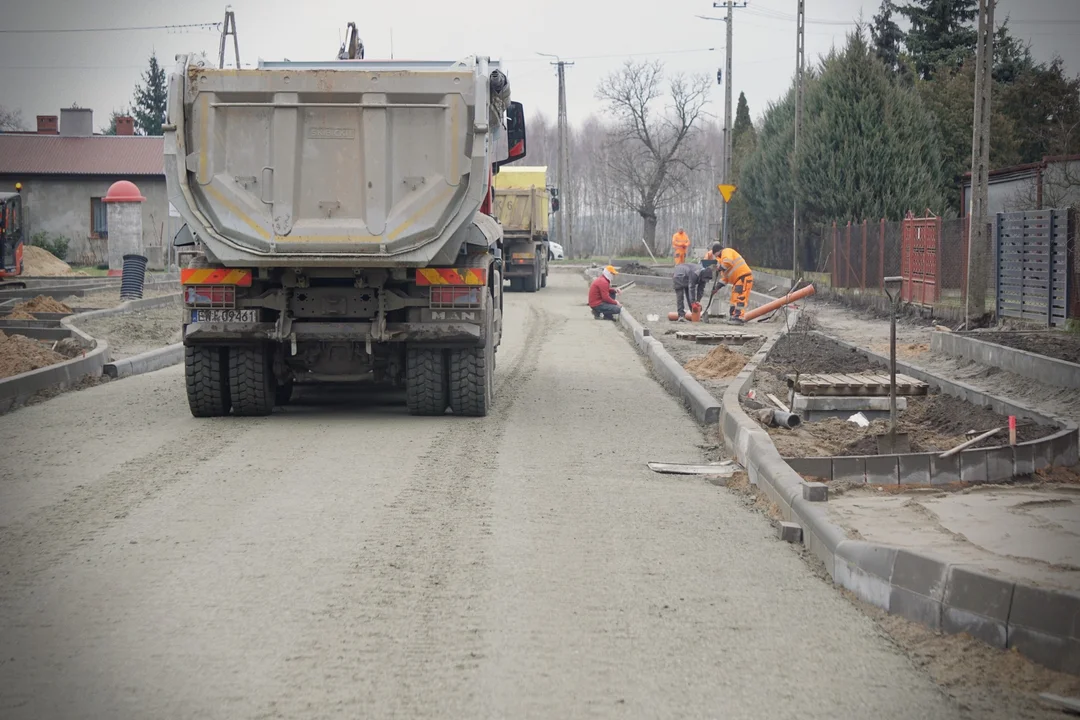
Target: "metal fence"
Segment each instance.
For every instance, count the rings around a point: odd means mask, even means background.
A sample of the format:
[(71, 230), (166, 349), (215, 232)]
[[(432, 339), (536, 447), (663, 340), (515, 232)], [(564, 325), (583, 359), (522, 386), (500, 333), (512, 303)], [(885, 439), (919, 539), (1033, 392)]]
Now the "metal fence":
[(1057, 209), (1001, 213), (997, 215), (994, 229), (995, 265), (997, 277), (996, 310), (999, 318), (1009, 317), (1050, 326), (1063, 325), (1075, 310), (1076, 298), (1074, 257), (1076, 233), (1074, 212)]
[[(932, 309), (936, 315), (955, 317), (962, 314), (967, 292), (968, 218), (945, 219), (928, 214), (922, 218), (910, 214), (900, 222), (876, 221), (849, 222), (842, 225), (835, 223), (825, 229), (821, 238), (824, 262), (818, 270), (831, 274), (831, 288), (849, 293), (884, 295), (884, 277), (903, 276), (902, 299), (906, 303)], [(984, 312), (992, 312), (994, 304), (992, 300), (995, 274), (992, 262), (988, 262), (985, 280), (990, 299)]]

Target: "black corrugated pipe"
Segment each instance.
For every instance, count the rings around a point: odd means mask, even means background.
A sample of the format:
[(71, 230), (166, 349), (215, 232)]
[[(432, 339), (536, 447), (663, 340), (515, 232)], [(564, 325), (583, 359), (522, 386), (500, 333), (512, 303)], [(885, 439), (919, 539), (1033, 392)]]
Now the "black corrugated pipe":
[(142, 299), (143, 295), (147, 258), (143, 256), (134, 254), (123, 255), (123, 266), (121, 286), (121, 301)]

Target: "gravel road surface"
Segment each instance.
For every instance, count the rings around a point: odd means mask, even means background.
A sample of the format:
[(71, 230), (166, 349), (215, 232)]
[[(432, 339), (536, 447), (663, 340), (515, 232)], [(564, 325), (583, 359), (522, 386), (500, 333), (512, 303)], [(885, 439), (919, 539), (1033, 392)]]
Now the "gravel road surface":
[(0, 418), (0, 718), (769, 718), (953, 718), (965, 715), (868, 618), (825, 582), (730, 491), (698, 480), (649, 473), (646, 461), (700, 461), (701, 430), (650, 376), (615, 324), (590, 319), (579, 275), (553, 272), (548, 290), (508, 296), (507, 333), (498, 357), (496, 412), (485, 419), (409, 418), (402, 405), (340, 393), (259, 419), (194, 420), (187, 411), (180, 367), (64, 395)]

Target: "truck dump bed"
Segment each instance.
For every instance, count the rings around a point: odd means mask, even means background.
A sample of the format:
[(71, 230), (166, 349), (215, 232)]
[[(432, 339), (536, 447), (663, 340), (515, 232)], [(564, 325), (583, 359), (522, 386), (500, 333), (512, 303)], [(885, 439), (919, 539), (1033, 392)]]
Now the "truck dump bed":
[(472, 221), (484, 200), (493, 151), (504, 122), (508, 87), (490, 87), (497, 64), (480, 57), (458, 62), (333, 61), (322, 63), (264, 63), (254, 70), (222, 70), (191, 64), (185, 56), (169, 83), (169, 111), (166, 129), (166, 174), (170, 200), (210, 253), (222, 264), (253, 266), (425, 266), (459, 233), (478, 232)]
[(493, 181), (495, 192), (493, 211), (506, 233), (530, 233), (548, 235), (548, 213), (549, 201), (545, 166), (508, 166), (501, 168)]

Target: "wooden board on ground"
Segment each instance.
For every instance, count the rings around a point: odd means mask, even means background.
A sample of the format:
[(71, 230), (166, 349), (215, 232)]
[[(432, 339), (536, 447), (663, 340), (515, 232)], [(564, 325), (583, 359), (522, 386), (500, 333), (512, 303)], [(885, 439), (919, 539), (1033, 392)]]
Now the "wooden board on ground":
[(649, 469), (655, 472), (665, 474), (692, 475), (708, 475), (729, 476), (742, 468), (736, 463), (729, 461), (713, 465), (684, 464), (672, 463), (651, 462), (647, 463)]
[(706, 331), (680, 331), (676, 333), (676, 339), (691, 341), (701, 344), (722, 344), (726, 343), (741, 344), (759, 336), (735, 331), (726, 332)]
[[(793, 386), (797, 392), (809, 396), (889, 396), (890, 380), (888, 374), (872, 373), (824, 373), (799, 375), (797, 383), (793, 374), (787, 376), (789, 386)], [(927, 395), (929, 386), (924, 382), (899, 373), (896, 376), (897, 395)]]

